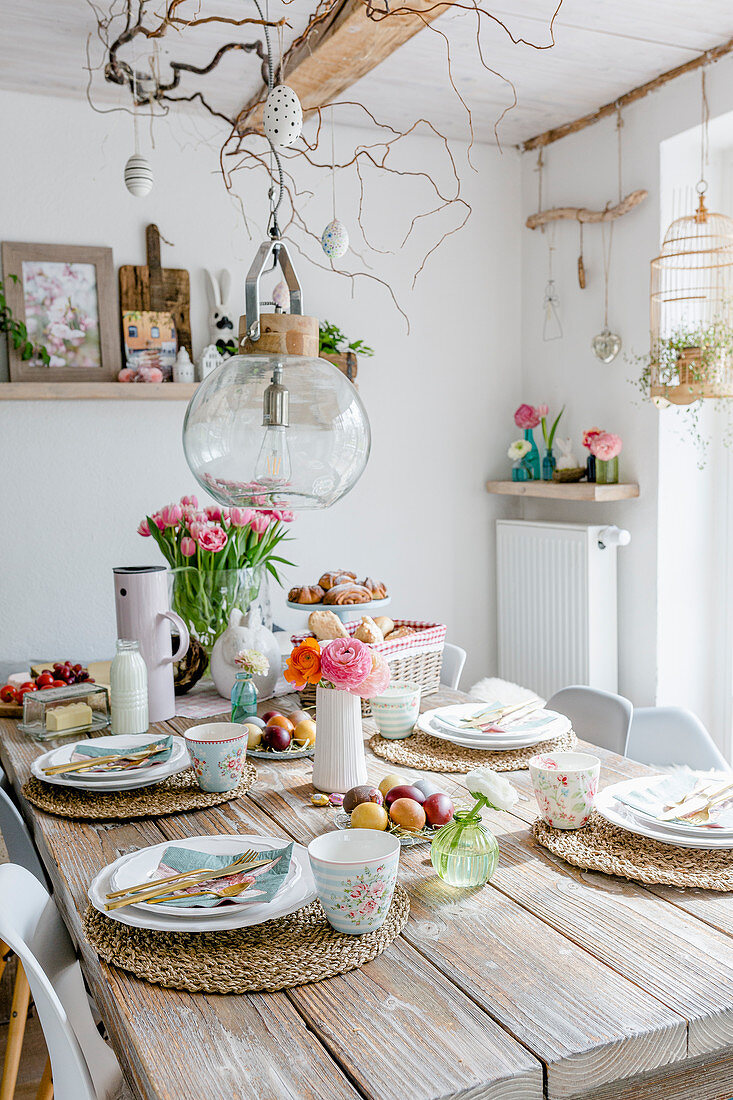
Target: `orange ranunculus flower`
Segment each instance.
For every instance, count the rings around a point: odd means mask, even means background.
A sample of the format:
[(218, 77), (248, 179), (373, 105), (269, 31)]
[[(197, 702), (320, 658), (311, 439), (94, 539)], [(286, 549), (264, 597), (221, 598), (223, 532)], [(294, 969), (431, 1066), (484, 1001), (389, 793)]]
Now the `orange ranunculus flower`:
[(321, 678), (321, 663), (320, 648), (316, 638), (306, 638), (304, 642), (294, 648), (288, 660), (284, 676), (297, 690), (301, 690), (307, 684), (319, 685)]

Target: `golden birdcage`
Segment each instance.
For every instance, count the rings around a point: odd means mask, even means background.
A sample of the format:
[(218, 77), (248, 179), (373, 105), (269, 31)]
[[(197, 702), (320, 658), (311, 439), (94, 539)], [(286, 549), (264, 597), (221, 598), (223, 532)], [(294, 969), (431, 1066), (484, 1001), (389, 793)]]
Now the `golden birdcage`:
[(651, 398), (663, 398), (675, 404), (689, 404), (701, 398), (733, 397), (733, 219), (721, 214), (708, 212), (701, 193), (696, 213), (672, 221), (665, 235), (660, 255), (651, 261), (651, 352)]

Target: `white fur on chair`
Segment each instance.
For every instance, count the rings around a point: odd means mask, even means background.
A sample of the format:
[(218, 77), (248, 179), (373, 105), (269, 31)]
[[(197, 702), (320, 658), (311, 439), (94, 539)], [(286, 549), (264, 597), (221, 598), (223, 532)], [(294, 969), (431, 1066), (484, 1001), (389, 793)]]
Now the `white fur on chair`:
[(531, 690), (511, 682), (496, 678), (488, 677), (479, 681), (470, 688), (469, 696), (475, 700), (491, 702), (498, 701), (507, 705), (537, 699), (537, 694)]

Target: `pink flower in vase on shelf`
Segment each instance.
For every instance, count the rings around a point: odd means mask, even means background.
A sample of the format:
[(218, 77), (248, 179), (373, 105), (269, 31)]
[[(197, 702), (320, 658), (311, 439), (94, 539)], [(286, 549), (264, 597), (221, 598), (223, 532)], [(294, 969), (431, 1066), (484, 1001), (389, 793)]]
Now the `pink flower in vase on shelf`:
[(366, 644), (356, 639), (348, 638), (341, 638), (328, 643), (321, 651), (321, 669), (322, 677), (337, 689), (358, 694), (363, 683), (372, 670), (372, 652)]
[(620, 436), (607, 432), (601, 432), (591, 441), (590, 450), (594, 456), (602, 461), (610, 461), (618, 456), (622, 449), (622, 441)]
[(196, 532), (195, 537), (201, 549), (215, 553), (219, 552), (223, 549), (227, 542), (227, 534), (222, 528), (216, 527), (205, 527), (196, 525)]
[(196, 551), (196, 543), (194, 539), (185, 535), (181, 540), (180, 548), (181, 552), (184, 557), (191, 557), (195, 555)]
[(605, 434), (601, 428), (593, 427), (583, 432), (582, 443), (586, 449), (591, 450), (591, 445), (594, 439), (600, 435)]
[(514, 417), (515, 424), (520, 428), (524, 430), (533, 429), (539, 425), (540, 419), (538, 412), (533, 406), (526, 404), (521, 404), (515, 412)]

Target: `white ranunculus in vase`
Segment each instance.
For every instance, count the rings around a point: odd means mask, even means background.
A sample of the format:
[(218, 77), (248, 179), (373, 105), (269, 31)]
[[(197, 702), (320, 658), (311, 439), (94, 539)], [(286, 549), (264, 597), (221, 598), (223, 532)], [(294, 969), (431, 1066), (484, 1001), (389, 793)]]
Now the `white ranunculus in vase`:
[(485, 766), (469, 772), (466, 777), (466, 784), (468, 789), (475, 798), (485, 800), (488, 805), (497, 810), (510, 810), (517, 804), (519, 797), (518, 792), (508, 780), (489, 767)]

